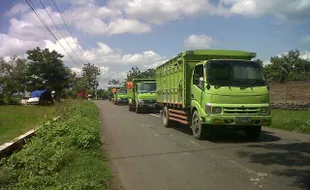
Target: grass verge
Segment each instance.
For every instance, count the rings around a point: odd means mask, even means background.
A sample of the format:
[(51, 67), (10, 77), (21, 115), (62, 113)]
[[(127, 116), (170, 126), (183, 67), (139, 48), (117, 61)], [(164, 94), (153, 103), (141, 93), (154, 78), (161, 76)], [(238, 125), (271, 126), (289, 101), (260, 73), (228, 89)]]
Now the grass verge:
[(11, 140), (36, 127), (43, 121), (50, 118), (54, 117), (58, 110), (60, 106), (56, 105), (55, 107), (39, 106), (0, 106), (0, 145)]
[(51, 122), (39, 128), (37, 132), (37, 136), (27, 143), (24, 149), (12, 155), (10, 158), (1, 160), (0, 165), (0, 189), (72, 189), (76, 190), (89, 189), (107, 189), (111, 177), (111, 172), (107, 162), (101, 151), (100, 136), (100, 124), (98, 118), (99, 111), (97, 107), (94, 103), (87, 101), (73, 101), (61, 110), (62, 116), (60, 120)]
[(290, 131), (297, 132), (307, 133), (310, 134), (310, 111), (297, 111), (279, 110), (273, 110), (272, 115), (273, 115), (272, 119), (272, 123), (271, 127), (273, 128), (277, 128)]

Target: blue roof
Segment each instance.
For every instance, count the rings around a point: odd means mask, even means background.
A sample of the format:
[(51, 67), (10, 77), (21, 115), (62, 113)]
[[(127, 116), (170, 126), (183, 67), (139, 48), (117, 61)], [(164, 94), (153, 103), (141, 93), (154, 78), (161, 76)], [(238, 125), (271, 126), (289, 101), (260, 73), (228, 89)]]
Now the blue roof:
[(39, 97), (47, 90), (36, 90), (32, 92), (31, 91), (30, 98)]

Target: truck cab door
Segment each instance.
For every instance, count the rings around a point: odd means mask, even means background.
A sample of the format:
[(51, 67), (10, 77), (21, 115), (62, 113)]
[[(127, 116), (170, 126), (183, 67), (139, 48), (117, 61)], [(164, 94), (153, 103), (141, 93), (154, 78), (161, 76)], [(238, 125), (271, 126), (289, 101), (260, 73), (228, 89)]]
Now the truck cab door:
[(191, 99), (197, 101), (200, 105), (202, 101), (202, 93), (204, 84), (200, 80), (201, 77), (204, 78), (204, 72), (203, 65), (201, 64), (195, 66), (192, 78)]

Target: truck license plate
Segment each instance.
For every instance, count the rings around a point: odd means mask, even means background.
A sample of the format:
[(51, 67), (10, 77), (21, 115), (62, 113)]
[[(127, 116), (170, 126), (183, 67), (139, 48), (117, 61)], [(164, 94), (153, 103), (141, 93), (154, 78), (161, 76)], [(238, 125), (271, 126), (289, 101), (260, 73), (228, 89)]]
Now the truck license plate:
[(250, 117), (236, 117), (236, 123), (239, 124), (248, 124), (252, 123), (252, 118)]

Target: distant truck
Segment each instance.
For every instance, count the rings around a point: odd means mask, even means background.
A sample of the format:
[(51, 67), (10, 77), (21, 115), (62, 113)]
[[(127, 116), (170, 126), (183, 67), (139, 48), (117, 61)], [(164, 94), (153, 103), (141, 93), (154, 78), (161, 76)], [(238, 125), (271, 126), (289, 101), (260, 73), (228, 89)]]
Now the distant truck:
[(196, 139), (202, 139), (208, 133), (213, 126), (218, 129), (227, 128), (240, 129), (244, 131), (247, 136), (254, 139), (259, 137), (263, 126), (269, 126), (271, 123), (271, 111), (269, 101), (269, 88), (264, 77), (263, 71), (260, 65), (256, 62), (251, 61), (252, 58), (256, 57), (256, 53), (242, 51), (226, 50), (196, 50), (182, 52), (175, 57), (156, 68), (157, 94), (157, 101), (162, 110), (163, 126), (170, 127), (177, 122), (185, 124), (191, 127), (193, 134)]
[(129, 103), (129, 111), (135, 111), (136, 113), (140, 113), (141, 111), (145, 111), (149, 110), (154, 112), (157, 108), (156, 103), (156, 79), (154, 78), (145, 78), (143, 79), (139, 78), (141, 79), (135, 79), (134, 78), (132, 82), (127, 82), (127, 91)]
[(128, 104), (128, 98), (127, 91), (126, 87), (121, 87), (117, 89), (115, 96), (115, 103), (116, 105), (125, 104), (125, 105)]

